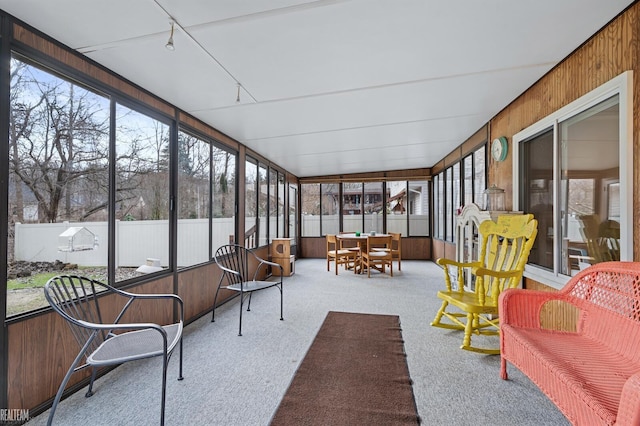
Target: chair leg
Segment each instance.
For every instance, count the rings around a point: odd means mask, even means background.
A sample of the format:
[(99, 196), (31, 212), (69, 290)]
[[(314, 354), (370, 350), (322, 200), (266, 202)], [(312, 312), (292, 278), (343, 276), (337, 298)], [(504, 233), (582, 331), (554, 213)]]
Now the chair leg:
[[(161, 412), (160, 425), (162, 426), (164, 425), (165, 415), (166, 390), (167, 368), (168, 360), (168, 356), (166, 351), (163, 356), (163, 366), (162, 385), (161, 408)], [(165, 344), (166, 347), (166, 341)]]
[(66, 374), (57, 392), (52, 405), (47, 422), (47, 426), (51, 426), (56, 409), (60, 401), (66, 386), (71, 377), (75, 371), (76, 367), (84, 355), (85, 351), (93, 339), (89, 339), (85, 344), (76, 357), (73, 362)]
[(474, 328), (474, 324), (476, 321), (474, 313), (467, 313), (467, 320), (463, 339), (463, 343), (460, 349), (467, 349), (471, 347), (471, 334)]
[(180, 349), (179, 368), (179, 373), (178, 380), (181, 381), (184, 379), (183, 374), (183, 340), (181, 335), (180, 340)]
[(448, 306), (448, 302), (447, 301), (443, 301), (434, 319), (430, 324), (432, 326), (439, 326), (441, 323), (442, 316), (443, 316), (447, 306)]
[(89, 387), (85, 395), (86, 398), (93, 396), (93, 392), (92, 389), (95, 379), (97, 371), (97, 368), (93, 367), (92, 368), (92, 372)]
[(281, 314), (280, 319), (281, 321), (284, 320), (283, 315), (283, 289), (282, 284), (279, 286), (278, 286), (280, 293), (280, 312)]
[(500, 377), (504, 380), (508, 380), (507, 366), (507, 362), (505, 358), (503, 357), (501, 357)]
[(239, 326), (239, 331), (238, 336), (242, 336), (241, 330), (242, 326), (242, 316), (243, 306), (244, 294), (242, 293), (240, 293), (240, 307)]
[(215, 311), (217, 298), (220, 288), (220, 286), (218, 286), (218, 287), (215, 294), (214, 299), (212, 311), (212, 317), (211, 322), (215, 322)]

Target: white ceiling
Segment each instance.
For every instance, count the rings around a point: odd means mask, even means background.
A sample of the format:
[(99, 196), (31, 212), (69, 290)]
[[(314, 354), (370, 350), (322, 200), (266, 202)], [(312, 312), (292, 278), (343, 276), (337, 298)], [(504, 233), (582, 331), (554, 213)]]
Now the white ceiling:
[[(168, 101), (242, 143), (299, 177), (431, 167), (489, 121), (493, 116), (625, 8), (632, 0), (314, 0), (243, 0), (0, 0), (0, 8)], [(174, 51), (165, 50), (172, 18), (176, 22)], [(240, 103), (236, 103), (238, 82), (241, 86)]]

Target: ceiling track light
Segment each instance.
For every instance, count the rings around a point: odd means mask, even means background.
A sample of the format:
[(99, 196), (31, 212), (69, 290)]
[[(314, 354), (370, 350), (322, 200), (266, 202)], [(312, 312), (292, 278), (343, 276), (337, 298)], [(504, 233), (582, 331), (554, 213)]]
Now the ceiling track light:
[(174, 21), (170, 21), (171, 28), (170, 35), (168, 41), (165, 46), (167, 50), (174, 51), (175, 49), (173, 38), (174, 32)]
[(238, 81), (237, 86), (237, 94), (236, 103), (240, 103), (240, 93), (241, 85)]

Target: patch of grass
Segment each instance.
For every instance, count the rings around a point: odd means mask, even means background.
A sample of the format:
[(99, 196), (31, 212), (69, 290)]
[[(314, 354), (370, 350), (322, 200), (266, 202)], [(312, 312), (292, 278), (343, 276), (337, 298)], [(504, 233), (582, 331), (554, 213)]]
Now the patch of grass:
[(59, 270), (54, 272), (50, 272), (42, 273), (34, 275), (27, 277), (19, 278), (7, 281), (7, 289), (10, 290), (30, 288), (43, 288), (47, 281), (51, 278), (59, 274)]

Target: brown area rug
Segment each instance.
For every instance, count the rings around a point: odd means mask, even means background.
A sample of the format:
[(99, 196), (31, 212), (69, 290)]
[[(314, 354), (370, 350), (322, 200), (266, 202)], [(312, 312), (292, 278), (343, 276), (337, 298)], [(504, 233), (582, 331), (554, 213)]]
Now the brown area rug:
[(416, 408), (411, 381), (408, 370), (399, 320), (399, 316), (329, 312), (292, 381), (271, 422), (271, 426), (297, 425), (416, 425), (420, 423)]

